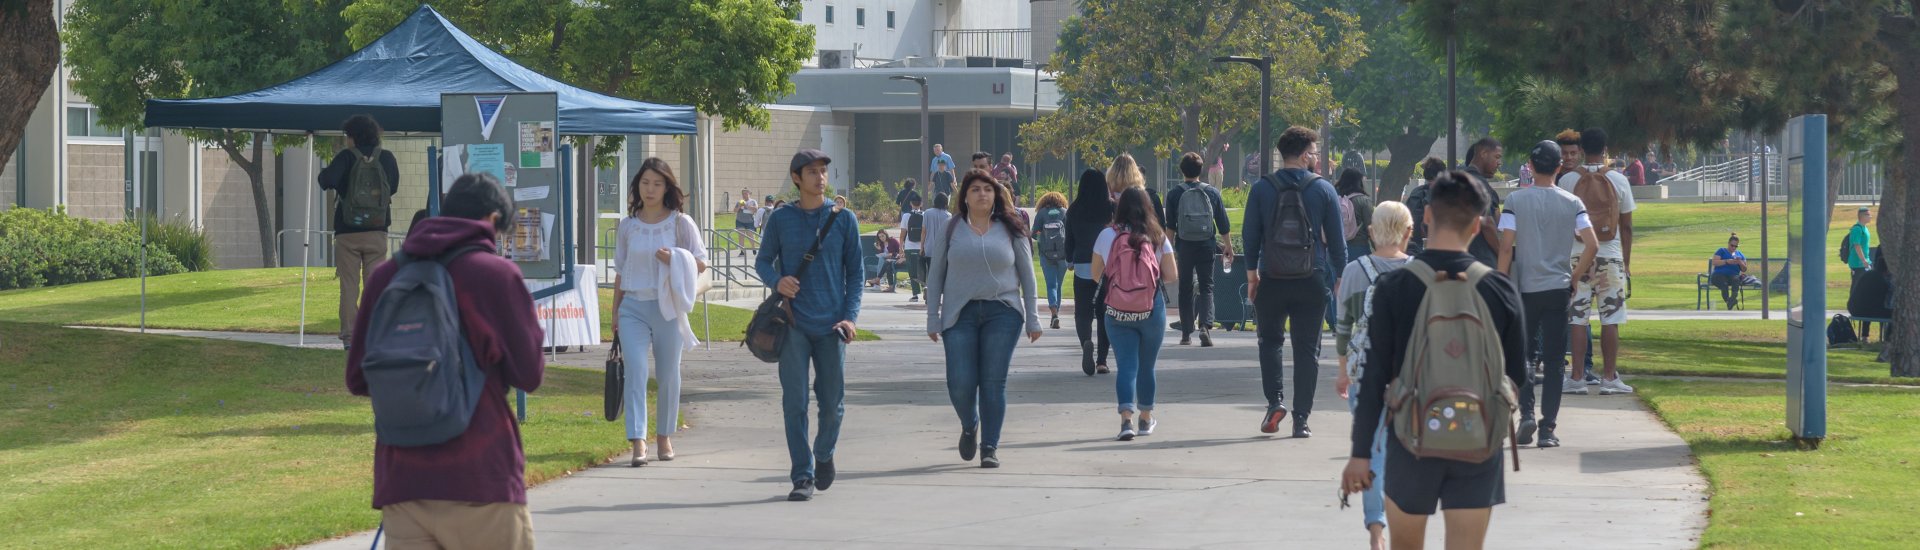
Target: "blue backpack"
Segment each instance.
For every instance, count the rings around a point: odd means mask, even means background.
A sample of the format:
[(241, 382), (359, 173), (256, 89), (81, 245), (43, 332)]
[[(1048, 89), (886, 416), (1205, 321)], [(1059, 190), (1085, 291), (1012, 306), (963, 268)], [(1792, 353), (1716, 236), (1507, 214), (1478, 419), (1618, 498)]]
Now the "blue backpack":
[(465, 253), (484, 250), (481, 246), (456, 249), (424, 262), (400, 252), (393, 257), (399, 268), (391, 282), (375, 300), (367, 329), (362, 369), (369, 388), (377, 440), (386, 445), (405, 447), (434, 445), (454, 439), (466, 431), (481, 396), (486, 374), (479, 369), (462, 328), (453, 284), (446, 265)]

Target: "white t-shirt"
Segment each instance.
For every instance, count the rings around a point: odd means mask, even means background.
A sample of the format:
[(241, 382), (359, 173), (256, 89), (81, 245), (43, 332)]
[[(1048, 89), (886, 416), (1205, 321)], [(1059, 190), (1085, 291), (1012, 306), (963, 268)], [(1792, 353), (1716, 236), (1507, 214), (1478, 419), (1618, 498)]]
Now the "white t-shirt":
[(706, 263), (708, 256), (699, 231), (689, 215), (676, 213), (657, 223), (644, 223), (638, 217), (629, 216), (622, 219), (617, 226), (617, 240), (615, 250), (615, 262), (619, 276), (619, 290), (626, 292), (630, 298), (645, 300), (657, 299), (661, 282), (657, 280), (660, 264), (654, 253), (662, 248), (676, 247), (686, 249), (699, 261)]
[[(921, 250), (923, 246), (921, 241), (917, 241), (909, 240), (908, 235), (909, 224), (912, 214), (910, 213), (903, 213), (898, 224), (901, 230), (901, 241), (903, 246), (903, 250)], [(925, 217), (923, 212), (923, 218), (922, 239), (926, 237)]]
[[(1101, 258), (1103, 264), (1108, 261), (1108, 255), (1118, 234), (1112, 227), (1103, 230), (1098, 237), (1092, 251)], [(1164, 236), (1158, 254), (1166, 257), (1175, 253), (1170, 240)]]
[[(1618, 200), (1618, 213), (1622, 215), (1633, 213), (1636, 208), (1629, 181), (1620, 170), (1611, 170), (1606, 174), (1609, 181), (1613, 184)], [(1616, 239), (1600, 242), (1597, 257), (1602, 258), (1622, 259), (1624, 256), (1621, 243), (1616, 235)], [(1563, 174), (1557, 183), (1559, 187), (1572, 193), (1581, 176), (1577, 173)], [(1585, 168), (1590, 171), (1598, 171), (1606, 166), (1601, 164), (1585, 164)], [(1577, 243), (1573, 250), (1577, 253), (1585, 246)]]
[[(1515, 215), (1511, 212), (1503, 212), (1498, 223), (1497, 230), (1504, 231), (1513, 231), (1517, 230), (1517, 220)], [(1592, 226), (1590, 218), (1587, 213), (1583, 211), (1578, 214), (1575, 219), (1575, 232), (1577, 236), (1578, 231), (1591, 228)]]

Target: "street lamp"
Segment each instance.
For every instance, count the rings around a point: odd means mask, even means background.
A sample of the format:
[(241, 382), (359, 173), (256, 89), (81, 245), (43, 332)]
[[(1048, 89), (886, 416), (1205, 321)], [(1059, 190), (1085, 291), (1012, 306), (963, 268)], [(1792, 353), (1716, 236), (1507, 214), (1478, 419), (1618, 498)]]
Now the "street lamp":
[[(1038, 98), (1039, 84), (1043, 82), (1057, 82), (1056, 78), (1040, 78), (1040, 73), (1046, 64), (1038, 64), (1034, 70), (1033, 101), (1032, 100), (1033, 114), (1033, 121), (1038, 122)], [(1029, 152), (1027, 155), (1029, 159), (1029, 169), (1028, 178), (1037, 178), (1037, 157)], [(1035, 185), (1031, 184), (1027, 185), (1029, 202), (1032, 202)]]
[[(889, 76), (889, 80), (914, 82), (919, 85), (921, 130), (920, 141), (920, 151), (923, 156), (920, 166), (930, 166), (931, 162), (928, 141), (929, 128), (928, 89), (926, 77), (901, 75)], [(932, 174), (930, 170), (924, 179), (928, 189), (932, 190)]]
[(1220, 56), (1211, 60), (1216, 63), (1227, 63), (1234, 62), (1251, 64), (1261, 71), (1261, 101), (1259, 125), (1259, 143), (1255, 148), (1259, 153), (1259, 164), (1261, 175), (1272, 173), (1270, 153), (1265, 149), (1274, 145), (1269, 141), (1270, 123), (1271, 74), (1272, 57)]

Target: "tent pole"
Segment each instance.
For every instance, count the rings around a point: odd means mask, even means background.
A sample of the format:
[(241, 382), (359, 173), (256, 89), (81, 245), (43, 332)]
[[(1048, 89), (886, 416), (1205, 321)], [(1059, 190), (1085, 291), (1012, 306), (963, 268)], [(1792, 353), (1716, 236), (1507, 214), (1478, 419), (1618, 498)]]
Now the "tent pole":
[[(305, 160), (307, 169), (306, 179), (308, 184), (308, 189), (303, 206), (303, 256), (301, 296), (298, 346), (305, 347), (305, 340), (309, 277), (311, 258), (311, 239), (312, 233), (311, 222), (315, 181), (313, 166), (317, 157), (317, 148), (313, 132), (307, 132), (309, 152)], [(340, 320), (344, 324), (352, 320)]]

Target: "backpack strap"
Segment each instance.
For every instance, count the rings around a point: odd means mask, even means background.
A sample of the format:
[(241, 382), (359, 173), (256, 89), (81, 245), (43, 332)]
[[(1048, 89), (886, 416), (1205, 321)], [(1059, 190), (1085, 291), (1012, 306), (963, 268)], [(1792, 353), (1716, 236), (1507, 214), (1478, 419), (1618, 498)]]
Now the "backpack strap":
[(1431, 266), (1422, 260), (1418, 259), (1414, 259), (1401, 269), (1413, 274), (1415, 279), (1424, 287), (1430, 287), (1437, 274)]
[(1370, 256), (1364, 256), (1359, 259), (1359, 264), (1363, 271), (1363, 273), (1367, 278), (1370, 287), (1376, 282), (1379, 275), (1379, 270), (1372, 260)]

